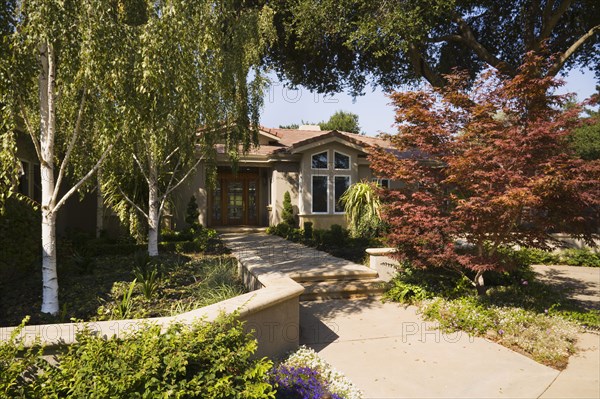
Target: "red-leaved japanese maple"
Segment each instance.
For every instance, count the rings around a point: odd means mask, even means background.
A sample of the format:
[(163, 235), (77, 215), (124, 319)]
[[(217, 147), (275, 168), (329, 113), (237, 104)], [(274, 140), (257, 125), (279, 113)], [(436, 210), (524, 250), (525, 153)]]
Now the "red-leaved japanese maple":
[[(487, 74), (472, 87), (465, 86), (466, 79), (460, 73), (448, 77), (448, 85), (441, 89), (430, 88), (414, 92), (399, 92), (391, 95), (396, 111), (397, 134), (389, 136), (395, 151), (379, 149), (371, 155), (372, 167), (377, 174), (405, 182), (404, 189), (388, 191), (384, 196), (383, 217), (390, 225), (389, 242), (399, 249), (398, 256), (418, 267), (444, 267), (461, 271), (470, 270), (469, 276), (480, 294), (485, 293), (484, 272), (512, 267), (499, 253), (500, 248), (513, 245), (544, 248), (551, 242), (550, 232), (566, 232), (591, 244), (597, 230), (598, 212), (600, 208), (600, 162), (579, 160), (568, 145), (569, 133), (578, 125), (580, 108), (563, 108), (567, 97), (553, 94), (554, 90), (561, 83), (538, 72), (543, 66), (540, 59), (531, 55), (516, 77), (505, 81), (493, 73)], [(458, 239), (469, 244), (457, 246)]]

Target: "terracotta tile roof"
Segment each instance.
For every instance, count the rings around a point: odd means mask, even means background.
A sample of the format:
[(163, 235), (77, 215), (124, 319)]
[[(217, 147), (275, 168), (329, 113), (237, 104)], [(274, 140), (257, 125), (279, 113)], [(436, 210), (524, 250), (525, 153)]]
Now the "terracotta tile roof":
[[(361, 135), (353, 133), (330, 130), (323, 131), (313, 130), (284, 129), (268, 128), (260, 125), (259, 130), (278, 138), (267, 145), (263, 145), (253, 148), (249, 151), (248, 155), (254, 155), (265, 156), (273, 154), (282, 154), (287, 152), (294, 148), (332, 137), (336, 137), (344, 140), (348, 140), (351, 143), (367, 148), (371, 146), (380, 146), (386, 148), (391, 148), (390, 143), (386, 140), (381, 138)], [(225, 154), (225, 148), (223, 144), (216, 145), (217, 153), (221, 154)]]
[(347, 139), (355, 144), (363, 146), (380, 146), (386, 148), (390, 148), (390, 143), (386, 140), (381, 138), (368, 136), (348, 132), (325, 130), (327, 131), (296, 130), (298, 129), (278, 129), (270, 128), (268, 129), (261, 127), (261, 129), (280, 138), (279, 143), (286, 147), (292, 147), (307, 144), (310, 142), (315, 141), (329, 137), (334, 136)]

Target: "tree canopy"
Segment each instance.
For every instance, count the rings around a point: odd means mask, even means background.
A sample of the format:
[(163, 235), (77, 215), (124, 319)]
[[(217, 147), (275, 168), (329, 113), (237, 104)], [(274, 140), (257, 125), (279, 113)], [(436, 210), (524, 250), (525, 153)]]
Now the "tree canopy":
[[(498, 79), (497, 74), (480, 78), (471, 91), (463, 74), (447, 76), (448, 84), (443, 88), (393, 94), (398, 133), (389, 137), (396, 151), (378, 150), (372, 157), (372, 167), (379, 175), (405, 182), (404, 188), (388, 192), (383, 201), (382, 218), (390, 224), (389, 242), (398, 247), (400, 257), (422, 267), (434, 266), (454, 269), (468, 274), (480, 292), (485, 290), (483, 276), (485, 271), (511, 268), (511, 260), (502, 256), (502, 249), (514, 245), (543, 248), (552, 240), (551, 232), (569, 233), (590, 243), (597, 234), (600, 206), (600, 161), (584, 161), (567, 146), (571, 131), (578, 125), (580, 108), (560, 109), (568, 97), (551, 94), (557, 84), (552, 77), (538, 78), (537, 73), (543, 61), (530, 55), (515, 78), (508, 80)], [(459, 238), (468, 243), (462, 247), (455, 244)]]
[(335, 130), (360, 134), (362, 133), (359, 123), (359, 116), (353, 113), (340, 110), (334, 113), (327, 121), (322, 121), (318, 123), (307, 122), (303, 120), (300, 124), (279, 125), (279, 128), (286, 129), (298, 129), (300, 125), (318, 125), (323, 130)]
[(318, 123), (322, 130), (335, 130), (354, 133), (360, 134), (361, 130), (358, 122), (359, 116), (356, 114), (350, 112), (340, 111), (336, 111), (329, 119), (329, 120), (325, 122), (325, 121)]
[(294, 85), (302, 85), (321, 92), (338, 92), (348, 88), (358, 94), (370, 79), (388, 89), (417, 82), (423, 78), (435, 86), (442, 86), (445, 82), (443, 76), (456, 68), (466, 69), (472, 79), (485, 68), (492, 67), (511, 77), (515, 77), (528, 51), (538, 51), (555, 57), (544, 72), (548, 77), (577, 66), (590, 68), (600, 75), (600, 3), (595, 0), (521, 0), (517, 1), (461, 0), (395, 1), (373, 0), (274, 0), (270, 2), (276, 10), (277, 44), (272, 47), (268, 60), (281, 77), (285, 77)]
[(272, 13), (269, 7), (244, 7), (228, 1), (201, 1), (170, 0), (153, 2), (147, 6), (145, 23), (129, 30), (126, 51), (130, 55), (122, 71), (132, 89), (124, 98), (126, 111), (122, 128), (126, 133), (123, 148), (113, 153), (103, 173), (103, 188), (111, 205), (126, 223), (130, 221), (132, 211), (147, 223), (149, 255), (158, 255), (158, 234), (160, 218), (172, 192), (190, 175), (201, 159), (210, 160), (216, 156), (216, 143), (224, 143), (230, 156), (235, 159), (239, 150), (247, 150), (256, 141), (259, 112), (262, 102), (264, 79), (259, 66), (264, 49), (272, 36)]

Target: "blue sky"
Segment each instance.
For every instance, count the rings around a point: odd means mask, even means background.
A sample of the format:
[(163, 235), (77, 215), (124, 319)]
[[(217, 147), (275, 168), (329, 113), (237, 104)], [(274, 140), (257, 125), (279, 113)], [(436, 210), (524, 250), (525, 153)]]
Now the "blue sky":
[[(389, 100), (379, 88), (373, 90), (367, 86), (365, 90), (366, 94), (353, 100), (351, 96), (345, 93), (340, 93), (327, 97), (313, 93), (302, 87), (297, 90), (286, 89), (273, 73), (270, 77), (273, 82), (265, 94), (265, 103), (261, 118), (261, 124), (267, 127), (275, 127), (295, 123), (299, 123), (303, 120), (309, 122), (318, 122), (328, 119), (337, 110), (349, 111), (359, 115), (359, 123), (363, 131), (370, 135), (374, 135), (380, 132), (393, 132), (394, 110), (389, 104)], [(566, 78), (566, 85), (559, 91), (576, 93), (580, 101), (586, 98), (595, 92), (596, 80), (593, 72), (586, 70), (573, 70)]]

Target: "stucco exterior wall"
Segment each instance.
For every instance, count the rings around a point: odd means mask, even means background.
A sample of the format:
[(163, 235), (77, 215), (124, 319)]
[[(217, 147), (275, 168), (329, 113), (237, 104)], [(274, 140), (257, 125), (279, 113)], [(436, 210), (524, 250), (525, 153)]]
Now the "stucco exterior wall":
[(205, 184), (206, 177), (205, 166), (201, 163), (182, 185), (175, 190), (173, 197), (175, 207), (170, 211), (173, 215), (173, 228), (177, 230), (184, 229), (188, 227), (185, 221), (187, 210), (187, 206), (192, 195), (195, 196), (200, 214), (198, 220), (203, 226), (207, 226), (208, 220), (208, 203), (206, 183)]
[(298, 214), (299, 193), (298, 189), (299, 179), (299, 164), (296, 162), (274, 162), (271, 177), (271, 196), (269, 218), (269, 225), (275, 225), (281, 222), (281, 215), (283, 208), (283, 198), (286, 191), (290, 193), (292, 205), (294, 206), (294, 213)]
[[(312, 221), (315, 228), (328, 228), (333, 224), (338, 224), (345, 226), (346, 223), (344, 214), (335, 212), (334, 181), (335, 176), (350, 176), (350, 184), (354, 184), (361, 179), (370, 177), (370, 171), (367, 165), (358, 165), (364, 161), (364, 158), (359, 158), (361, 151), (338, 142), (330, 142), (304, 151), (302, 155), (301, 168), (300, 189), (299, 216), (301, 220), (300, 227), (306, 221)], [(328, 176), (328, 211), (325, 213), (312, 213), (312, 176)], [(328, 153), (328, 169), (312, 169), (312, 156), (325, 151)], [(334, 155), (335, 151), (350, 157), (350, 170), (345, 170), (334, 169)]]

